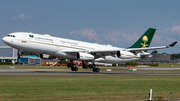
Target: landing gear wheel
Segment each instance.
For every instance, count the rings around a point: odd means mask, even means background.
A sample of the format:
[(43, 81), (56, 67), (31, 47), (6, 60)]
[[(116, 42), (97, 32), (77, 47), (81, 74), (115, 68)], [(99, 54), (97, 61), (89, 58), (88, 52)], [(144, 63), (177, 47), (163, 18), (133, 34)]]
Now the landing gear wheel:
[(93, 68), (92, 70), (93, 72), (97, 72), (97, 73), (101, 70), (98, 68)]
[(76, 67), (71, 67), (71, 70), (74, 71), (78, 71), (78, 68)]
[(74, 71), (78, 71), (78, 68), (76, 67), (74, 67)]
[(73, 67), (70, 68), (72, 69), (70, 70), (75, 71), (75, 68)]
[(83, 67), (85, 69), (89, 68), (88, 67), (88, 65), (84, 64)]
[(67, 66), (68, 68), (71, 67), (71, 64), (68, 63)]
[(72, 62), (71, 67), (74, 67), (74, 64)]
[(89, 66), (90, 70), (92, 67), (92, 65), (90, 63)]
[(92, 71), (95, 72), (95, 69), (97, 68), (92, 68)]
[(92, 64), (92, 68), (95, 68), (95, 64)]
[(96, 69), (97, 74), (100, 70), (99, 68), (96, 68)]

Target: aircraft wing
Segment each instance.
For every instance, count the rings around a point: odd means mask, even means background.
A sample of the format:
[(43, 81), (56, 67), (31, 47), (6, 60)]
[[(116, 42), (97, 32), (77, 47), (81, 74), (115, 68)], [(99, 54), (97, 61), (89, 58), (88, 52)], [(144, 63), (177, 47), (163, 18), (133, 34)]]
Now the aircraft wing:
[[(110, 55), (114, 57), (116, 57), (114, 56), (118, 54), (116, 53), (120, 50), (90, 50), (89, 53), (90, 53), (98, 58), (99, 57), (107, 56)], [(119, 52), (119, 54), (120, 54), (120, 53)]]
[[(103, 57), (106, 56), (110, 56), (108, 55), (115, 57), (117, 56), (118, 57), (121, 55), (120, 50), (121, 52), (122, 50), (114, 49), (110, 50), (112, 49), (109, 49), (105, 50), (63, 50), (61, 51), (69, 54), (73, 54), (73, 55), (80, 52), (84, 52), (89, 54), (93, 54), (91, 55), (95, 56), (95, 58)], [(133, 48), (125, 49), (122, 51), (136, 51), (136, 52), (139, 51), (140, 52), (149, 50), (162, 49), (171, 47), (176, 46), (174, 45), (178, 42), (177, 41), (167, 46), (152, 47), (144, 48)]]
[(175, 42), (167, 46), (163, 46), (155, 47), (141, 48), (131, 48), (125, 50), (127, 51), (145, 51), (149, 50), (162, 49), (166, 48), (173, 47), (176, 45), (177, 41), (175, 41)]
[(120, 50), (115, 50), (117, 49), (113, 50), (62, 50), (62, 52), (69, 53), (70, 54), (74, 54), (80, 52), (85, 52), (93, 55), (97, 58), (105, 56), (110, 55), (114, 57), (116, 57), (114, 56), (118, 54), (116, 53)]
[(73, 53), (84, 52), (88, 52), (88, 50), (61, 50), (62, 52), (67, 53)]

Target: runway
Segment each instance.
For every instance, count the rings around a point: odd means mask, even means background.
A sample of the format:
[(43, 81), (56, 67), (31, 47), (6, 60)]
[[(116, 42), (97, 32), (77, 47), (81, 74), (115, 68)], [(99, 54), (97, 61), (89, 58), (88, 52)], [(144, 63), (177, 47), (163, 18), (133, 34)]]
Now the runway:
[[(75, 72), (73, 72), (69, 69), (0, 69), (0, 76), (180, 76), (180, 72), (176, 72), (176, 71), (173, 72), (169, 72), (168, 70), (172, 70), (171, 69), (167, 69), (167, 71), (163, 72), (158, 71), (152, 72), (148, 72), (148, 71), (149, 70), (153, 70), (151, 69), (149, 69), (147, 71), (140, 72), (116, 72), (110, 71), (112, 72), (107, 72), (103, 71), (98, 73), (95, 73), (90, 70), (86, 70), (80, 69), (79, 71)], [(178, 68), (173, 68), (173, 70), (180, 70), (179, 68), (177, 69)], [(160, 70), (157, 68), (155, 68), (155, 70)]]

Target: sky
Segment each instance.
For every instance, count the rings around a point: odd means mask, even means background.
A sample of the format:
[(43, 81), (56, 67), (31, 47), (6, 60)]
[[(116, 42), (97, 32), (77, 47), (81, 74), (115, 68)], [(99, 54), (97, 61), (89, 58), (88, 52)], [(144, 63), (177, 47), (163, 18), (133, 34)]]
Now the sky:
[[(155, 28), (156, 32), (150, 46), (163, 46), (168, 45), (174, 42), (174, 41), (178, 41), (177, 45), (172, 48), (157, 50), (160, 53), (180, 53), (180, 5), (179, 7), (180, 1), (178, 0), (0, 0), (0, 38), (2, 38), (10, 33), (15, 32), (31, 32), (39, 34), (49, 34), (53, 36), (71, 39), (89, 42), (103, 44), (109, 44), (113, 46), (119, 47), (126, 48), (130, 46), (135, 43), (142, 34), (149, 28)], [(6, 46), (1, 39), (0, 41), (0, 46)]]

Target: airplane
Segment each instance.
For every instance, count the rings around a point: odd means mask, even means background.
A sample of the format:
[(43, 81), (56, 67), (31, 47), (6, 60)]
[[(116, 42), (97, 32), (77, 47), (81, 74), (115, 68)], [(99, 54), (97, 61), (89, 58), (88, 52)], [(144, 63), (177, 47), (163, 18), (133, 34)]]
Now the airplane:
[[(51, 35), (45, 34), (44, 35), (28, 32), (17, 32), (11, 33), (3, 38), (2, 41), (6, 44), (16, 49), (25, 51), (30, 52), (38, 53), (40, 54), (40, 58), (44, 58), (44, 54), (48, 54), (49, 55), (48, 59), (53, 58), (59, 57), (65, 59), (70, 59), (70, 63), (66, 66), (71, 67), (72, 72), (73, 71), (78, 71), (78, 68), (74, 66), (73, 61), (74, 60), (82, 61), (82, 67), (87, 69), (88, 68), (92, 68), (93, 73), (94, 72), (98, 72), (101, 70), (98, 68), (96, 68), (95, 62), (110, 63), (124, 63), (141, 59), (145, 56), (150, 56), (151, 54), (146, 51), (151, 50), (162, 49), (172, 47), (177, 43), (177, 41), (167, 46), (149, 47), (152, 39), (156, 30), (157, 29), (151, 28), (149, 28), (133, 45), (127, 48), (114, 47), (110, 45), (101, 45), (101, 44), (85, 42), (74, 40), (62, 38), (50, 36)], [(92, 62), (92, 64), (88, 64), (88, 62)]]

